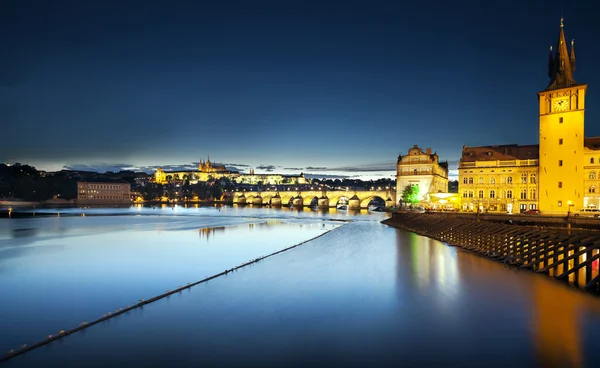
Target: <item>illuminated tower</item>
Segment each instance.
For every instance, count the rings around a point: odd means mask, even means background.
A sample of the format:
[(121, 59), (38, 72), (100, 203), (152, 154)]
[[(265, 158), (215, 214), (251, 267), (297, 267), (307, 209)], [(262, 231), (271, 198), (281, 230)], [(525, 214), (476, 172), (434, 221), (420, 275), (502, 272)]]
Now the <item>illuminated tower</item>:
[(563, 28), (563, 19), (561, 19), (558, 43), (554, 53), (551, 47), (548, 74), (551, 81), (547, 88), (538, 93), (539, 105), (539, 128), (540, 132), (539, 141), (539, 207), (542, 212), (551, 213), (565, 213), (583, 208), (584, 152), (584, 104), (587, 85), (575, 82), (573, 75), (575, 64), (574, 43), (571, 44), (571, 55), (569, 56)]

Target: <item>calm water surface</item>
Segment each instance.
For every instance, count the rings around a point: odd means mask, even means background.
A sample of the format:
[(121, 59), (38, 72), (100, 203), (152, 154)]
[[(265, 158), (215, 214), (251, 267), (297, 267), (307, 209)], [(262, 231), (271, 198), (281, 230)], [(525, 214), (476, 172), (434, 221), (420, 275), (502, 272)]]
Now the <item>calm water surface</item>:
[[(600, 300), (542, 275), (517, 270), (430, 239), (378, 224), (381, 215), (366, 216), (341, 214), (355, 220), (334, 229), (325, 235), (290, 251), (118, 317), (11, 360), (6, 365), (10, 367), (94, 367), (143, 365), (149, 367), (174, 366), (182, 367), (213, 366), (352, 366), (547, 367), (596, 367), (600, 361)], [(320, 218), (329, 218), (332, 214), (304, 216), (300, 213), (251, 211), (249, 217), (277, 217), (285, 230), (284, 240), (296, 225), (316, 224), (315, 232), (322, 231)], [(179, 272), (171, 261), (170, 266), (158, 275), (150, 270), (144, 273), (128, 292), (140, 289), (145, 276), (152, 285), (167, 274)], [(48, 301), (41, 297), (28, 313), (39, 315)], [(86, 282), (104, 284), (110, 272), (95, 274)], [(135, 239), (130, 237), (125, 246), (133, 255), (142, 252), (144, 248), (130, 248)], [(169, 254), (161, 247), (171, 247), (171, 242), (164, 241), (151, 252)], [(89, 267), (100, 268), (110, 256), (89, 263)], [(112, 299), (105, 294), (95, 302), (105, 304)], [(179, 230), (164, 230), (169, 240)], [(181, 260), (191, 250), (191, 245), (183, 250)], [(229, 232), (228, 227), (221, 235), (215, 234), (215, 241)], [(147, 238), (159, 238), (155, 229)], [(252, 243), (249, 230), (243, 237)], [(84, 294), (91, 298), (94, 286)], [(59, 279), (64, 282), (72, 278), (65, 275)]]

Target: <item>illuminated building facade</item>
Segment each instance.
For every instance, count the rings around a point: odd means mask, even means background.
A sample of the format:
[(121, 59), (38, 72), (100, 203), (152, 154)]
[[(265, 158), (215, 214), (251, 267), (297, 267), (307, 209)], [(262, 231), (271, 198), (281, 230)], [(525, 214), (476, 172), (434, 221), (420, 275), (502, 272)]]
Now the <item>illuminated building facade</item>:
[(211, 179), (227, 178), (238, 184), (263, 185), (298, 185), (311, 183), (305, 177), (303, 173), (299, 175), (260, 174), (255, 174), (252, 168), (249, 174), (244, 174), (234, 171), (230, 171), (223, 165), (213, 163), (209, 160), (199, 162), (198, 171), (164, 171), (160, 166), (153, 175), (153, 182), (160, 184), (166, 184), (172, 182), (179, 182), (188, 181), (192, 184), (199, 182), (205, 182)]
[(538, 189), (538, 157), (539, 149), (538, 145), (519, 146), (515, 145), (500, 145), (502, 146), (463, 147), (462, 155), (459, 165), (459, 193), (462, 198), (462, 210), (481, 212), (493, 211), (513, 213), (516, 209), (525, 210), (537, 208)]
[(131, 203), (131, 188), (129, 183), (97, 182), (77, 182), (77, 205), (125, 205)]
[(459, 191), (462, 195), (463, 209), (477, 211), (517, 212), (537, 208), (547, 214), (564, 214), (585, 208), (600, 206), (597, 176), (600, 170), (600, 137), (585, 139), (584, 128), (585, 96), (588, 85), (577, 83), (572, 76), (576, 66), (573, 41), (569, 55), (565, 38), (562, 18), (556, 51), (551, 48), (548, 66), (549, 85), (538, 94), (539, 108), (539, 145), (519, 146), (515, 145), (475, 147), (464, 147), (459, 167)]
[(424, 151), (416, 145), (409, 149), (407, 155), (399, 155), (397, 163), (397, 172), (396, 199), (402, 198), (402, 194), (407, 186), (416, 186), (419, 188), (418, 195), (418, 200), (423, 201), (429, 201), (429, 195), (432, 193), (444, 193), (448, 191), (448, 162), (439, 162), (439, 158), (436, 153), (432, 153), (431, 148), (428, 148)]

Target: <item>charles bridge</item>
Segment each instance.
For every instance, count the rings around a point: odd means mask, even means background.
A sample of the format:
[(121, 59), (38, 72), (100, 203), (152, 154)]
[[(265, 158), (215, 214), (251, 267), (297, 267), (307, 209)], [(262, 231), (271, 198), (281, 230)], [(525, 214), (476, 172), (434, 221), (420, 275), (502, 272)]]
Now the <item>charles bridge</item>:
[(336, 191), (320, 190), (316, 191), (312, 190), (304, 191), (258, 191), (236, 192), (233, 195), (233, 203), (240, 205), (248, 204), (257, 205), (284, 206), (293, 206), (297, 207), (310, 206), (317, 206), (321, 208), (335, 207), (339, 204), (344, 204), (353, 209), (366, 208), (372, 200), (378, 198), (385, 202), (386, 207), (396, 204), (396, 195), (395, 191), (387, 189), (388, 190), (362, 190)]

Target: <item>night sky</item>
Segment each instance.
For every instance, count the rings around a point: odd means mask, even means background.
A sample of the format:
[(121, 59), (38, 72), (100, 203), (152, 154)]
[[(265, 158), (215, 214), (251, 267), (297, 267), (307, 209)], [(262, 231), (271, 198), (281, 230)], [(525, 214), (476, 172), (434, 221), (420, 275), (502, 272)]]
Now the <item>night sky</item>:
[(576, 81), (589, 84), (586, 117), (586, 136), (600, 136), (600, 0), (500, 1), (234, 1), (51, 1), (1, 0), (0, 5), (0, 113), (1, 131), (0, 162), (25, 162), (41, 169), (88, 168), (97, 169), (175, 167), (207, 158), (244, 171), (255, 166), (256, 172), (305, 173), (355, 176), (393, 175), (396, 158), (415, 144), (433, 149), (455, 169), (463, 145), (530, 144), (538, 143), (537, 92), (547, 87), (548, 46), (556, 45), (562, 10), (567, 40), (575, 39), (577, 62)]

